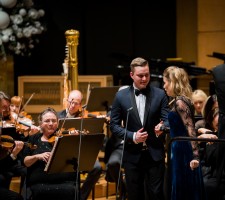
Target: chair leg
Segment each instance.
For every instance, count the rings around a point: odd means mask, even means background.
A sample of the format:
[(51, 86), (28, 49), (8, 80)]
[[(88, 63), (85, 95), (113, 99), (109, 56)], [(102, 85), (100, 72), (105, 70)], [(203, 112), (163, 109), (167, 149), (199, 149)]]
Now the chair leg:
[(106, 185), (106, 199), (108, 199), (108, 194), (109, 186), (109, 182), (107, 180)]
[[(32, 196), (32, 193), (30, 187), (27, 186), (26, 181), (26, 175), (25, 177), (24, 175), (23, 180), (24, 178), (21, 191), (21, 195), (22, 195), (24, 200), (31, 200)], [(22, 180), (22, 177), (21, 178)]]
[(95, 185), (92, 189), (92, 200), (96, 199), (95, 198)]
[(23, 174), (20, 178), (20, 188), (19, 192), (21, 195), (23, 188), (26, 176), (23, 176)]
[(126, 200), (127, 198), (126, 183), (125, 179), (125, 175), (123, 172), (122, 176), (121, 185), (121, 198), (122, 200)]

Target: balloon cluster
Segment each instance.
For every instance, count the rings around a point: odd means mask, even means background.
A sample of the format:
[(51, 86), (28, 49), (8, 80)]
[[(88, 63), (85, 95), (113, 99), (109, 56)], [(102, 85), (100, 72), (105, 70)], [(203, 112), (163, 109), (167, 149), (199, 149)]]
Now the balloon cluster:
[(42, 21), (45, 13), (43, 9), (36, 9), (34, 5), (32, 0), (0, 0), (0, 57), (5, 60), (7, 53), (20, 55), (23, 56), (27, 56), (31, 55), (31, 50), (34, 48), (35, 44), (39, 42), (38, 35), (42, 34), (46, 29), (46, 27)]

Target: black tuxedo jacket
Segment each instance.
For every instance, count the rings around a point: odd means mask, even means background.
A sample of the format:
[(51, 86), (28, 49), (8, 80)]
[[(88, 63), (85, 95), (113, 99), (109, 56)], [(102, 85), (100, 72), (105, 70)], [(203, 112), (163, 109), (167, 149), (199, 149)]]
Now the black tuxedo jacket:
[[(154, 127), (162, 120), (168, 125), (168, 121), (167, 118), (169, 110), (168, 105), (168, 99), (164, 91), (164, 90), (154, 87), (150, 86), (146, 96), (146, 101), (144, 119), (143, 125), (142, 125), (138, 112), (134, 94), (134, 90), (133, 85), (127, 88), (117, 92), (113, 102), (111, 113), (110, 122), (110, 129), (112, 133), (117, 137), (124, 138), (125, 132), (126, 132), (125, 148), (124, 153), (124, 161), (136, 163), (138, 162), (141, 154), (143, 143), (135, 144), (133, 140), (133, 134), (143, 127), (144, 127), (144, 131), (148, 131), (148, 137), (146, 141), (150, 155), (154, 161), (159, 161), (165, 158), (164, 146), (165, 138), (165, 134), (163, 134), (157, 138), (154, 131)], [(129, 116), (127, 110), (132, 107), (133, 109), (129, 111)], [(121, 125), (122, 120), (124, 124), (124, 128)], [(127, 132), (126, 129), (126, 124), (127, 126)]]

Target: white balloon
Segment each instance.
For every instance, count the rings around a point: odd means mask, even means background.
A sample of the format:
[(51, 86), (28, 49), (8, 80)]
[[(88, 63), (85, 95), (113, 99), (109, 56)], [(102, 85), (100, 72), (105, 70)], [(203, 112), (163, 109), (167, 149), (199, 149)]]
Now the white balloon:
[(19, 14), (24, 17), (27, 13), (27, 11), (23, 8), (22, 8), (19, 10)]
[(18, 38), (22, 38), (23, 37), (23, 33), (21, 32), (19, 32), (16, 34)]
[(4, 12), (5, 11), (0, 11), (0, 29), (4, 29), (7, 28), (8, 24), (9, 26), (10, 20), (8, 13)]
[(40, 17), (43, 17), (45, 15), (45, 11), (43, 9), (39, 9), (41, 10), (38, 10), (38, 13)]
[(33, 19), (37, 19), (38, 15), (38, 14), (37, 10), (32, 8), (32, 10), (31, 8), (28, 12), (28, 16)]
[(0, 0), (0, 4), (4, 7), (9, 8), (11, 8), (15, 6), (17, 2), (17, 0)]
[(9, 37), (7, 35), (3, 35), (2, 37), (2, 41), (5, 43), (9, 41)]

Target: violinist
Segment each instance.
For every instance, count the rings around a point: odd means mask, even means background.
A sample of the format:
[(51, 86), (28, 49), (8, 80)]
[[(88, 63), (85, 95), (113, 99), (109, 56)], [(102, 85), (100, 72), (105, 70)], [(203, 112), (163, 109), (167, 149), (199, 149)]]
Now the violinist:
[(0, 99), (1, 103), (0, 107), (0, 111), (2, 115), (2, 120), (7, 120), (9, 119), (10, 103), (10, 99), (9, 95), (5, 93), (2, 91), (0, 91)]
[(81, 105), (83, 97), (82, 93), (78, 90), (75, 90), (71, 91), (67, 100), (67, 108), (59, 112), (58, 113), (58, 117), (61, 118), (67, 117), (68, 118), (74, 118), (81, 117), (82, 114), (81, 109)]
[[(22, 104), (22, 98), (19, 96), (14, 96), (11, 98), (10, 111), (10, 119), (11, 124), (15, 126), (18, 134), (20, 135), (20, 139), (26, 141), (28, 136), (31, 135), (32, 135), (38, 132), (40, 128), (34, 125), (33, 124), (32, 118), (30, 114), (29, 116), (24, 110), (24, 108)], [(23, 125), (24, 123), (28, 125)]]
[(19, 96), (14, 96), (11, 98), (10, 111), (16, 113), (17, 115), (20, 111), (22, 104), (22, 98)]
[(44, 171), (45, 166), (48, 161), (53, 147), (51, 143), (49, 143), (49, 139), (52, 134), (56, 133), (58, 126), (58, 119), (57, 114), (55, 110), (51, 108), (48, 108), (41, 112), (38, 118), (39, 124), (41, 128), (41, 131), (29, 137), (29, 142), (33, 144), (37, 145), (37, 148), (33, 150), (29, 148), (25, 147), (24, 152), (24, 163), (27, 168), (27, 186), (31, 188), (32, 194), (32, 200), (58, 199), (63, 200), (73, 200), (75, 196), (75, 188), (74, 186), (76, 178), (76, 172), (65, 173), (61, 173), (49, 174)]
[[(67, 101), (67, 107), (66, 109), (59, 112), (58, 113), (58, 117), (61, 118), (72, 118), (81, 117), (82, 115), (81, 106), (83, 97), (82, 93), (78, 90), (72, 90), (69, 94)], [(102, 172), (102, 168), (99, 161), (97, 159), (94, 165), (94, 166), (94, 167), (90, 172), (89, 170), (88, 175), (86, 179), (81, 188), (80, 192), (81, 200), (86, 200), (88, 197), (92, 189), (95, 185), (99, 179)]]
[[(0, 195), (1, 199), (8, 200), (21, 200), (23, 199), (21, 195), (13, 191), (9, 190), (9, 187), (11, 179), (12, 178), (10, 169), (16, 164), (17, 164), (17, 160), (16, 158), (19, 153), (23, 148), (24, 144), (22, 141), (15, 141), (15, 143), (14, 147), (9, 149), (4, 147), (0, 139)], [(0, 113), (2, 118), (5, 119), (8, 117), (9, 106), (10, 104), (10, 99), (8, 95), (2, 91), (0, 91)], [(2, 131), (2, 125), (0, 128), (0, 135)]]

